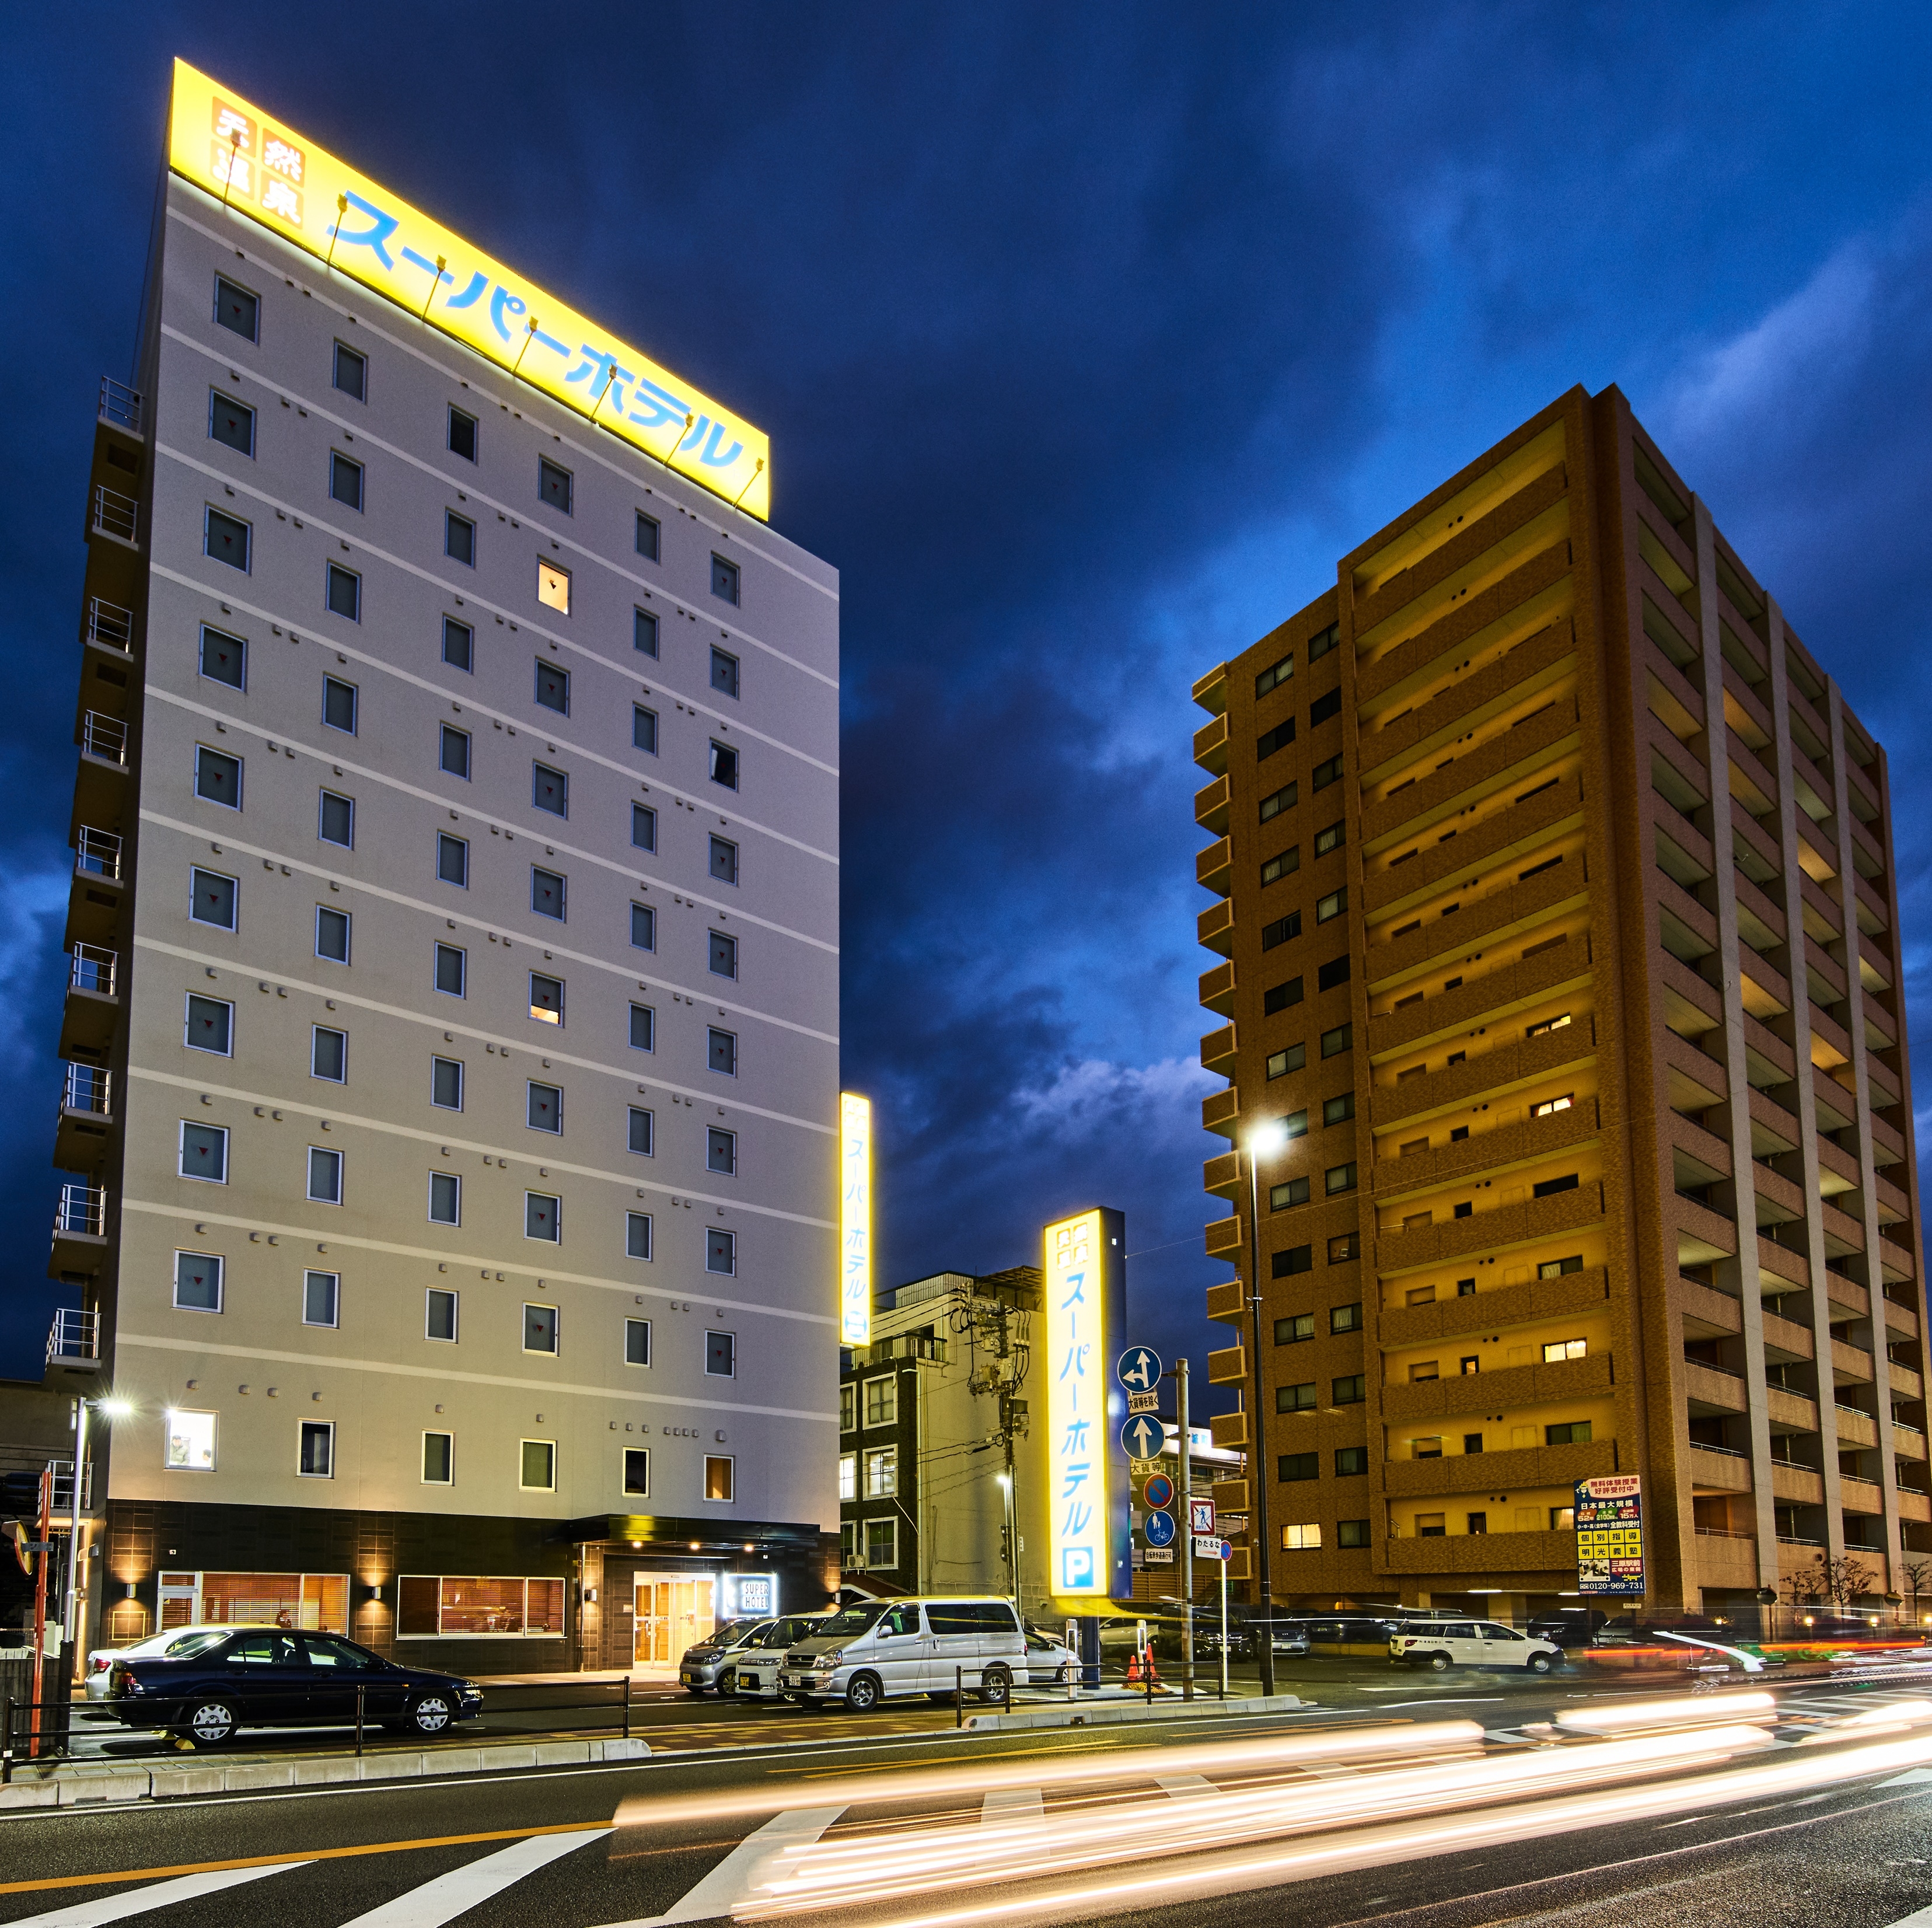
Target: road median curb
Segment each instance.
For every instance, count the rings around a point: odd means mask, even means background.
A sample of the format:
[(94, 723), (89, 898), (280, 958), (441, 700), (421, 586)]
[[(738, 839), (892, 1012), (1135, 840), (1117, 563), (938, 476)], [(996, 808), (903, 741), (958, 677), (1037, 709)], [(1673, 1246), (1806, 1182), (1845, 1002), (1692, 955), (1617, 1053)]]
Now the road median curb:
[(965, 1730), (982, 1732), (1056, 1728), (1174, 1718), (1230, 1718), (1293, 1711), (1315, 1705), (1292, 1694), (1227, 1699), (1183, 1699), (1167, 1696), (1152, 1701), (1074, 1702), (996, 1714), (968, 1716), (962, 1724)]

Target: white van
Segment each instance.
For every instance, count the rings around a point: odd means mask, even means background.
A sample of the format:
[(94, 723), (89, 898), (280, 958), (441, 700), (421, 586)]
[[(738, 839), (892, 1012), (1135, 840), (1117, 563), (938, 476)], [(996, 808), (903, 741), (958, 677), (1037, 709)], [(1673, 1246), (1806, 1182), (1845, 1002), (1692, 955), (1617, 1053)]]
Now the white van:
[(1394, 1662), (1426, 1665), (1438, 1672), (1454, 1666), (1522, 1669), (1535, 1674), (1546, 1674), (1563, 1663), (1562, 1650), (1552, 1642), (1530, 1636), (1494, 1621), (1447, 1619), (1424, 1622), (1410, 1621), (1389, 1636), (1389, 1655)]
[(991, 1705), (1006, 1706), (1015, 1686), (1027, 1684), (1030, 1678), (1025, 1635), (1012, 1602), (1003, 1597), (945, 1596), (860, 1603), (829, 1617), (786, 1654), (778, 1684), (785, 1699), (809, 1705), (841, 1698), (854, 1711), (868, 1711), (884, 1699), (922, 1694), (950, 1699), (959, 1686)]
[(800, 1643), (813, 1637), (828, 1615), (822, 1611), (808, 1614), (788, 1616), (762, 1624), (753, 1636), (733, 1654), (729, 1687), (721, 1674), (719, 1685), (720, 1695), (743, 1699), (776, 1699), (780, 1696), (779, 1675), (788, 1653)]

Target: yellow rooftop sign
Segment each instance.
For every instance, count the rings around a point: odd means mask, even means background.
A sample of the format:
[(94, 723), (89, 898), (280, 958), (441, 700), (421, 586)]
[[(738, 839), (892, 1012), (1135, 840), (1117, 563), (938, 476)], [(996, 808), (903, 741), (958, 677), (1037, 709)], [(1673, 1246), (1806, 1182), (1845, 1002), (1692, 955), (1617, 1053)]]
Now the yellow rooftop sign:
[(650, 360), (238, 95), (178, 59), (175, 63), (169, 162), (174, 171), (338, 270), (373, 289), (642, 451), (761, 519), (770, 519), (769, 438)]

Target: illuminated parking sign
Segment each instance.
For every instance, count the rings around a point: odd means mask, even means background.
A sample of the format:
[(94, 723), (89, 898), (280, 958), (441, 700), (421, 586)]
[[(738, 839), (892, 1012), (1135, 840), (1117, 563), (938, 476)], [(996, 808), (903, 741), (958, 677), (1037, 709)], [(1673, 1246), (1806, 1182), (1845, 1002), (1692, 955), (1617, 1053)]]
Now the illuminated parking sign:
[(869, 1099), (852, 1093), (842, 1093), (840, 1102), (840, 1324), (842, 1345), (857, 1347), (869, 1344), (872, 1298), (872, 1123)]
[(1043, 1237), (1044, 1366), (1047, 1376), (1046, 1481), (1049, 1507), (1049, 1584), (1063, 1598), (1127, 1597), (1131, 1585), (1127, 1470), (1117, 1435), (1124, 1416), (1125, 1396), (1112, 1375), (1112, 1348), (1123, 1321), (1124, 1219), (1119, 1212), (1096, 1208), (1046, 1227)]

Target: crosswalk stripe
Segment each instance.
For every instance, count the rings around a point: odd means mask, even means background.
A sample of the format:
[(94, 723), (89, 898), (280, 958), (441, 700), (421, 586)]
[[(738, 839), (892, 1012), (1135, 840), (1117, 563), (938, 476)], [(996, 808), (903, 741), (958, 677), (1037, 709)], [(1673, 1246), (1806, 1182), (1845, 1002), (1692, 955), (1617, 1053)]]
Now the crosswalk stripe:
[(740, 1843), (664, 1915), (609, 1925), (608, 1928), (672, 1928), (674, 1924), (731, 1915), (737, 1905), (751, 1897), (770, 1864), (786, 1850), (807, 1847), (818, 1840), (845, 1810), (841, 1806), (782, 1811)]
[(1046, 1824), (1043, 1790), (1036, 1787), (991, 1789), (983, 1794), (980, 1819), (986, 1843), (980, 1857), (982, 1863), (1007, 1858), (1014, 1848), (1016, 1834), (1028, 1839), (1036, 1833), (1043, 1834)]
[(157, 1883), (109, 1897), (102, 1897), (15, 1921), (8, 1928), (98, 1928), (146, 1912), (194, 1900), (307, 1864), (290, 1861), (268, 1866), (206, 1872)]
[(1198, 1774), (1156, 1777), (1156, 1784), (1170, 1796), (1179, 1798), (1217, 1794), (1220, 1791), (1213, 1783)]
[(608, 1836), (613, 1831), (608, 1826), (525, 1839), (422, 1884), (341, 1925), (343, 1928), (437, 1928), (578, 1848)]

